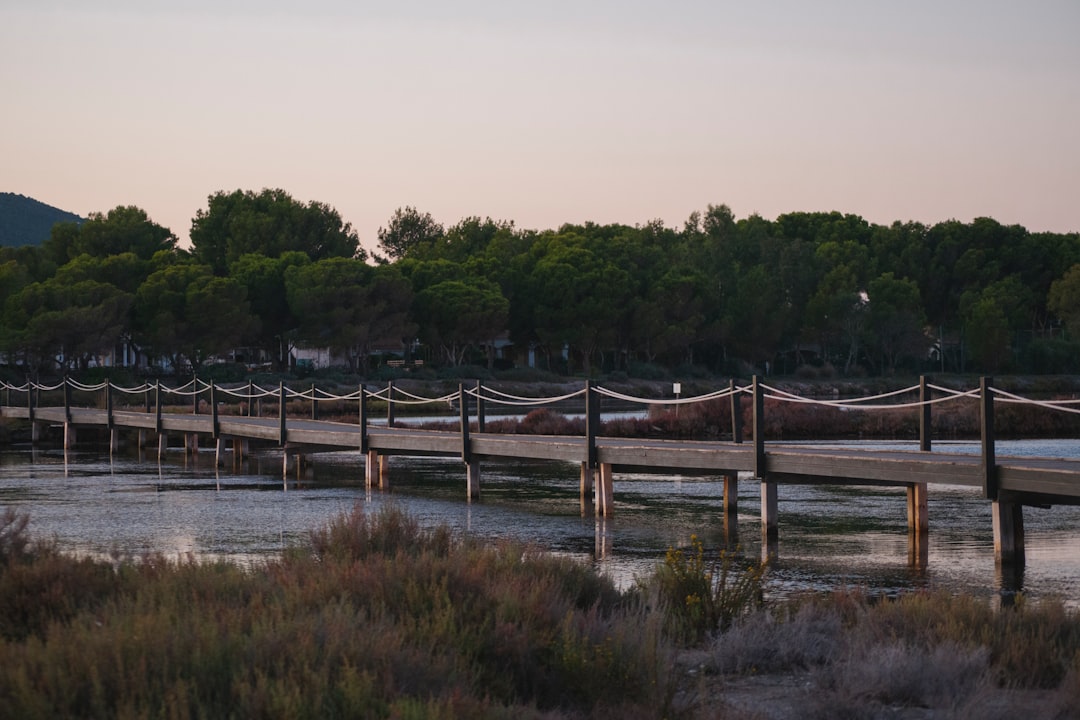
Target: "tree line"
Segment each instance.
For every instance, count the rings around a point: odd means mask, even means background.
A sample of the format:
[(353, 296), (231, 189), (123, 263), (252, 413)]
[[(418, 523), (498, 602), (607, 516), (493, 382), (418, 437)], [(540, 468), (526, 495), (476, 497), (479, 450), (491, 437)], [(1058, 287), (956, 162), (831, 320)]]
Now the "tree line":
[(725, 204), (691, 214), (680, 229), (655, 221), (639, 225), (565, 224), (556, 229), (524, 230), (509, 222), (469, 216), (448, 228), (413, 207), (400, 207), (378, 232), (378, 251), (368, 256), (353, 228), (325, 203), (301, 203), (281, 189), (213, 193), (191, 222), (191, 249), (179, 248), (177, 236), (136, 207), (122, 206), (77, 223), (57, 223), (42, 247), (0, 248), (0, 350), (7, 362), (34, 374), (83, 370), (124, 343), (175, 368), (199, 367), (240, 347), (256, 348), (284, 370), (293, 347), (329, 348), (354, 372), (369, 373), (374, 358), (387, 351), (418, 357), (433, 365), (493, 364), (496, 339), (505, 341), (546, 369), (564, 373), (626, 372), (632, 375), (671, 371), (736, 374), (822, 368), (837, 374), (890, 374), (907, 371), (1056, 373), (1077, 371), (1080, 329), (1080, 234), (1038, 233), (983, 217), (965, 222), (873, 224), (856, 215), (827, 212), (790, 212), (770, 221), (756, 214), (739, 220)]

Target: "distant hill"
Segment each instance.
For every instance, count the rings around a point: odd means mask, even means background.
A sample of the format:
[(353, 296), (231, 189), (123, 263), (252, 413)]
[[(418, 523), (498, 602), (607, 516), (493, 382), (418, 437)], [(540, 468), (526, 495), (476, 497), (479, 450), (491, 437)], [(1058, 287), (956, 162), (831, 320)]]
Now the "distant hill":
[(9, 246), (40, 245), (49, 238), (52, 226), (58, 222), (76, 222), (81, 223), (84, 219), (77, 215), (48, 205), (34, 199), (13, 193), (0, 192), (0, 246)]

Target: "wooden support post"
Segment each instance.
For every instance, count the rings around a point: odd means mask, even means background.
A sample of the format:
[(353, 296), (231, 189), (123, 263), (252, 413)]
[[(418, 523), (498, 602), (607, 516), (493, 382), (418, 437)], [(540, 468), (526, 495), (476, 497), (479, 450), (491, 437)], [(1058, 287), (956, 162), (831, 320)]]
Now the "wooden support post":
[(474, 458), (466, 464), (467, 495), (468, 501), (479, 500), (480, 496), (480, 462)]
[(596, 504), (594, 500), (594, 472), (587, 462), (580, 463), (580, 499), (582, 516), (585, 517), (594, 513), (596, 508)]
[(927, 495), (927, 483), (911, 483), (906, 486), (907, 496), (907, 504), (908, 526), (909, 533), (920, 535), (926, 535), (929, 529)]
[(728, 519), (737, 520), (738, 510), (738, 476), (736, 471), (730, 471), (723, 474), (723, 506), (726, 523)]
[(741, 392), (736, 392), (736, 383), (734, 379), (730, 379), (729, 383), (732, 423), (732, 438), (734, 443), (739, 444), (743, 443), (743, 425), (742, 396)]
[(197, 433), (187, 433), (185, 436), (185, 451), (188, 456), (197, 456), (199, 448), (199, 437)]
[(193, 399), (193, 415), (199, 415), (199, 396), (200, 392), (199, 387), (199, 381), (197, 375), (193, 375), (193, 379), (192, 383), (193, 391), (192, 395)]
[(920, 450), (926, 452), (931, 451), (932, 437), (932, 420), (931, 391), (928, 385), (928, 378), (925, 376), (921, 376), (919, 386), (920, 418), (919, 426), (920, 440)]
[(366, 453), (365, 470), (365, 486), (369, 490), (377, 486), (379, 482), (379, 456), (376, 450), (368, 450)]
[(77, 431), (75, 425), (69, 421), (64, 424), (64, 447), (66, 451), (74, 448), (77, 440)]
[(251, 418), (253, 411), (253, 405), (255, 404), (253, 388), (253, 382), (249, 379), (247, 387), (247, 416)]
[(218, 436), (215, 440), (215, 463), (217, 467), (224, 467), (225, 442), (225, 438)]
[(389, 464), (389, 456), (381, 455), (378, 458), (378, 469), (379, 485), (380, 489), (385, 490), (390, 489)]
[(728, 471), (723, 474), (723, 530), (725, 541), (730, 545), (737, 542), (738, 530), (738, 471)]
[(159, 432), (158, 437), (158, 461), (161, 462), (165, 455), (168, 445), (168, 441), (167, 434), (163, 432)]
[(612, 517), (614, 512), (613, 495), (613, 466), (609, 463), (600, 463), (598, 469), (599, 484), (597, 490), (597, 514), (603, 517)]
[(316, 384), (313, 382), (311, 386), (311, 416), (312, 420), (318, 420), (319, 416), (318, 411), (318, 406), (316, 396)]
[(997, 501), (999, 488), (997, 478), (995, 443), (994, 414), (992, 379), (988, 377), (981, 377), (980, 382), (981, 433), (983, 481), (985, 498)]
[(996, 499), (992, 503), (992, 520), (993, 526), (995, 559), (997, 563), (1023, 565), (1025, 561), (1025, 547), (1022, 505), (1009, 497)]
[(149, 385), (145, 383), (144, 388), (144, 412), (148, 415), (151, 411), (151, 407), (150, 392)]
[(115, 453), (119, 448), (119, 430), (115, 427), (109, 428), (109, 441), (110, 453)]

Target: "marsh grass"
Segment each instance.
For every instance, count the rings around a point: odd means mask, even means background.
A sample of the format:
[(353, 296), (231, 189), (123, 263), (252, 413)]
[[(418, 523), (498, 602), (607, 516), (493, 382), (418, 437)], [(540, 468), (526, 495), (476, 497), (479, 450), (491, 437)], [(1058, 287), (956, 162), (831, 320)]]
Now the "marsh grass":
[(281, 558), (249, 570), (229, 563), (176, 562), (153, 556), (110, 563), (69, 558), (44, 545), (6, 554), (0, 574), (0, 717), (195, 717), (294, 718), (653, 717), (671, 713), (670, 652), (659, 623), (636, 600), (580, 564), (539, 553), (513, 542), (485, 546), (441, 529), (426, 530), (396, 509), (369, 516), (357, 509), (312, 534), (310, 546), (291, 549)]
[(1052, 600), (1000, 608), (975, 598), (930, 592), (906, 595), (894, 600), (876, 600), (861, 593), (844, 591), (825, 597), (806, 598), (737, 619), (729, 630), (710, 639), (708, 669), (717, 674), (809, 673), (810, 701), (805, 708), (807, 717), (877, 717), (883, 707), (933, 708), (951, 717), (1006, 717), (1013, 704), (1000, 698), (1015, 691), (1040, 693), (1041, 705), (1031, 709), (1033, 717), (1077, 717), (1080, 707), (1080, 616)]

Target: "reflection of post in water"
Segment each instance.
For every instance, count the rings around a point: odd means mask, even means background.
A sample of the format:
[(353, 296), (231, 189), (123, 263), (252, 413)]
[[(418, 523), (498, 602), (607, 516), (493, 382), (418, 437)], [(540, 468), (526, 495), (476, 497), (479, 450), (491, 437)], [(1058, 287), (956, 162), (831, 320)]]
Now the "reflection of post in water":
[(908, 537), (908, 561), (911, 568), (918, 570), (925, 570), (928, 566), (928, 533), (909, 530)]
[(725, 541), (728, 545), (737, 545), (738, 525), (738, 476), (734, 470), (723, 474), (723, 529)]
[(587, 461), (580, 464), (580, 504), (582, 517), (589, 517), (593, 515), (595, 510), (595, 499), (594, 495), (595, 477), (595, 471)]
[(1017, 595), (1023, 592), (1025, 567), (1023, 556), (1018, 561), (1008, 562), (995, 562), (995, 578), (996, 584), (999, 589), (999, 603), (1002, 608), (1014, 607)]
[(608, 535), (605, 518), (597, 516), (596, 520), (595, 529), (595, 547), (594, 560), (601, 560), (606, 559), (611, 551), (610, 542)]

